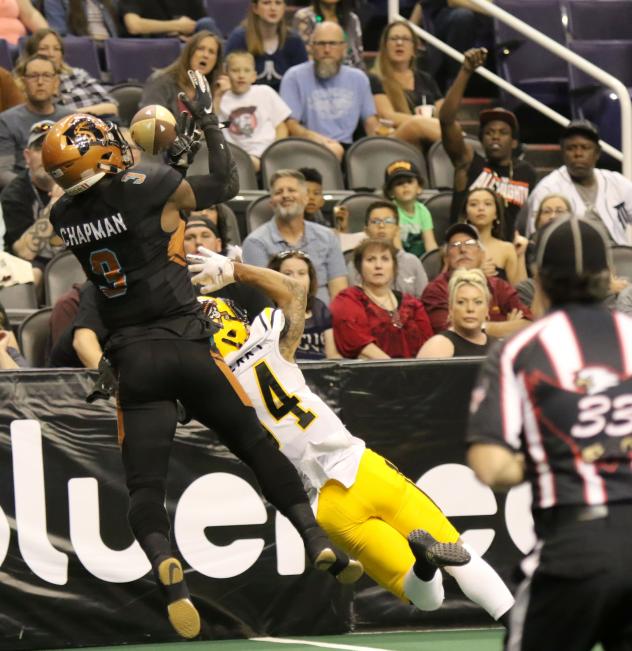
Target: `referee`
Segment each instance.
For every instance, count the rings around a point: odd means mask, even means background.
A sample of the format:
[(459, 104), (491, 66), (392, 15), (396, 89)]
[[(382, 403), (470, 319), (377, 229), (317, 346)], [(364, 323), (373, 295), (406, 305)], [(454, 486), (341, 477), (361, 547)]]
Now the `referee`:
[(480, 481), (495, 488), (506, 488), (528, 480), (533, 494), (532, 509), (538, 543), (521, 565), (526, 578), (520, 586), (510, 620), (506, 651), (590, 651), (599, 641), (606, 651), (632, 650), (632, 320), (601, 306), (609, 287), (609, 251), (601, 231), (588, 222), (572, 217), (554, 221), (539, 234), (536, 244), (536, 287), (549, 311), (545, 317), (503, 343), (488, 359), (472, 396), (468, 460)]

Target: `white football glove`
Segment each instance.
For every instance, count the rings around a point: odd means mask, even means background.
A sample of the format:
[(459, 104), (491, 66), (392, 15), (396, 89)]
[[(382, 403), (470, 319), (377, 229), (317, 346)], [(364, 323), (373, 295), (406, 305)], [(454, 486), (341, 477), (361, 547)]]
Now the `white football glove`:
[(206, 294), (218, 290), (229, 284), (235, 282), (234, 273), (234, 263), (226, 257), (203, 247), (198, 247), (198, 254), (189, 254), (186, 256), (189, 263), (189, 271), (196, 274), (192, 278), (192, 283), (196, 285), (201, 285), (201, 293)]

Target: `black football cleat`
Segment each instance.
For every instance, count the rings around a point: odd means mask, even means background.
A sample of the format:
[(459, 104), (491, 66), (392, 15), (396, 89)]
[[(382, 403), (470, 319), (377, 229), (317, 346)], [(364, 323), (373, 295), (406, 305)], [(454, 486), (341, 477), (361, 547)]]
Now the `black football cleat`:
[(364, 569), (360, 561), (348, 558), (345, 554), (339, 551), (335, 551), (332, 547), (324, 547), (316, 557), (313, 563), (316, 568), (322, 571), (326, 571), (333, 575), (340, 584), (351, 584), (357, 582), (364, 572)]
[(199, 635), (201, 626), (199, 614), (192, 602), (184, 578), (184, 573), (180, 561), (173, 557), (168, 557), (158, 565), (157, 576), (166, 599), (168, 616), (171, 625), (180, 636), (187, 639), (193, 639)]
[(418, 563), (424, 564), (428, 564), (436, 568), (447, 566), (459, 566), (467, 564), (471, 559), (469, 552), (462, 545), (455, 543), (443, 543), (439, 542), (430, 534), (426, 530), (418, 529), (411, 532), (408, 537), (408, 543)]

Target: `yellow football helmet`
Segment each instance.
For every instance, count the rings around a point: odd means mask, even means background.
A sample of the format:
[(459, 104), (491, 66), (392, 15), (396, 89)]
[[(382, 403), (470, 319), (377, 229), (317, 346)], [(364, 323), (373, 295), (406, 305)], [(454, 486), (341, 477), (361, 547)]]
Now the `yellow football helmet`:
[(204, 312), (209, 319), (218, 329), (214, 336), (214, 342), (220, 354), (224, 357), (242, 347), (249, 337), (250, 327), (245, 310), (241, 309), (231, 299), (224, 299), (217, 297), (199, 296)]

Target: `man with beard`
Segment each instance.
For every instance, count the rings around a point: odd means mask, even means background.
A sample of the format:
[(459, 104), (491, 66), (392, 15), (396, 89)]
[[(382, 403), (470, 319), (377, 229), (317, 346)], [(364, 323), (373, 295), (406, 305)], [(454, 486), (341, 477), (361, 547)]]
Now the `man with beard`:
[(8, 252), (30, 262), (33, 266), (36, 285), (41, 283), (44, 267), (54, 254), (60, 250), (63, 243), (54, 233), (49, 217), (51, 208), (55, 201), (63, 192), (43, 168), (41, 151), (44, 138), (54, 122), (47, 120), (42, 120), (31, 127), (26, 146), (23, 153), (27, 168), (19, 173), (4, 189), (0, 195), (0, 201), (6, 225), (5, 246)]
[(362, 71), (342, 64), (347, 45), (342, 27), (335, 23), (327, 21), (318, 24), (312, 35), (311, 43), (313, 60), (292, 67), (284, 74), (280, 88), (280, 95), (293, 112), (287, 122), (290, 135), (309, 139), (326, 146), (341, 160), (345, 149), (352, 143), (354, 133), (361, 119), (366, 135), (373, 135), (378, 126), (377, 113), (368, 78)]
[(274, 256), (286, 250), (292, 251), (301, 250), (308, 254), (316, 270), (318, 282), (317, 297), (327, 304), (334, 298), (337, 293), (348, 286), (344, 258), (337, 237), (332, 230), (319, 224), (305, 220), (304, 213), (307, 201), (306, 178), (297, 170), (283, 169), (274, 173), (271, 179), (271, 204), (275, 213), (274, 218), (253, 231), (243, 242), (243, 258), (246, 263), (267, 268), (269, 260)]
[(596, 168), (601, 152), (598, 129), (589, 120), (574, 120), (569, 123), (562, 133), (560, 141), (563, 165), (546, 176), (539, 182), (529, 199), (528, 206), (527, 234), (531, 235), (535, 230), (535, 219), (543, 199), (552, 194), (564, 195), (570, 202), (573, 214), (598, 226), (611, 243), (626, 245), (631, 244), (632, 204), (632, 182), (617, 172)]
[(513, 241), (517, 216), (536, 182), (536, 172), (529, 163), (514, 158), (513, 153), (518, 145), (518, 124), (516, 116), (506, 109), (494, 108), (481, 111), (479, 136), (485, 152), (484, 157), (475, 152), (470, 144), (466, 143), (461, 126), (455, 119), (469, 81), (476, 68), (484, 64), (488, 51), (483, 48), (467, 50), (459, 73), (447, 92), (439, 114), (443, 145), (455, 168), (454, 181), (454, 194), (451, 209), (451, 222), (457, 221), (468, 191), (475, 188), (491, 188), (504, 200), (505, 231), (502, 235), (505, 240)]
[(59, 86), (59, 75), (53, 63), (45, 56), (35, 53), (16, 66), (15, 72), (18, 82), (24, 89), (26, 101), (3, 112), (0, 116), (0, 187), (4, 187), (15, 177), (18, 172), (25, 169), (23, 152), (27, 144), (30, 128), (34, 123), (44, 120), (56, 121), (62, 117), (69, 114), (71, 110), (55, 106), (55, 99)]

